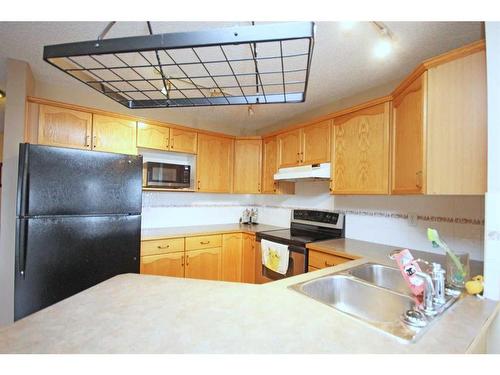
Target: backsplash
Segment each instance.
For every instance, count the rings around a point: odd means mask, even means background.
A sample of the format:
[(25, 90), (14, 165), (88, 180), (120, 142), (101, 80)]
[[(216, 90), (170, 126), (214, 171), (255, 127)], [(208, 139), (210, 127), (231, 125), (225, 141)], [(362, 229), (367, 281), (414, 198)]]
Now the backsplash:
[[(172, 193), (143, 192), (143, 228), (236, 223), (245, 207), (259, 207), (259, 223), (288, 227), (292, 208), (304, 208), (340, 211), (346, 213), (346, 237), (356, 239), (434, 252), (441, 251), (432, 247), (426, 237), (426, 227), (436, 228), (454, 251), (468, 251), (473, 259), (482, 260), (484, 243), (484, 196), (330, 196), (328, 192), (328, 182), (296, 182), (296, 195), (251, 195)], [(417, 219), (410, 225), (408, 217)]]

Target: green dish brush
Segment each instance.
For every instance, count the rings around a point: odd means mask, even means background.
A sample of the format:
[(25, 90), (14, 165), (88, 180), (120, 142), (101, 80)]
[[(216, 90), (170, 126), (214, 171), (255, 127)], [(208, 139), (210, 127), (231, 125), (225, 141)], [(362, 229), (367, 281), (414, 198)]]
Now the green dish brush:
[(439, 247), (445, 250), (445, 251), (449, 256), (456, 267), (462, 279), (466, 277), (466, 273), (462, 264), (457, 256), (448, 246), (444, 241), (440, 239), (439, 235), (437, 230), (428, 227), (427, 232), (427, 236), (428, 240), (432, 242), (433, 247)]

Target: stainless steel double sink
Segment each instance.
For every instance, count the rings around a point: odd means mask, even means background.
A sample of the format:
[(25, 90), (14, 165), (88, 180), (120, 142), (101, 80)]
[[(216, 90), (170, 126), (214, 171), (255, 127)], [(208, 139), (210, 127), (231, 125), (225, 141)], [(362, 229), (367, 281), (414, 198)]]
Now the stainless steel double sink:
[[(405, 342), (416, 341), (426, 330), (431, 322), (436, 319), (436, 316), (428, 317), (419, 311), (420, 301), (411, 292), (398, 269), (375, 263), (366, 263), (349, 269), (290, 286), (290, 288), (300, 293), (325, 304), (339, 311), (362, 321)], [(409, 324), (402, 316), (409, 310), (411, 315), (417, 314), (423, 324)], [(457, 299), (453, 297), (448, 297), (446, 304), (441, 307), (439, 313), (443, 312)]]

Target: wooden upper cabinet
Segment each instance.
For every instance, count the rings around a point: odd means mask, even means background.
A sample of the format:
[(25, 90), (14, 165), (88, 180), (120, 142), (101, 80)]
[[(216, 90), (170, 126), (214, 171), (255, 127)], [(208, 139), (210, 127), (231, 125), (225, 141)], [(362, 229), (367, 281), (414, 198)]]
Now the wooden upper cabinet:
[(467, 194), (476, 195), (484, 194), (486, 190), (487, 154), (487, 111), (486, 68), (485, 50), (477, 52), (428, 69), (427, 110), (427, 128), (426, 145), (427, 159), (426, 172), (427, 176), (426, 189), (426, 194), (456, 194), (463, 195)]
[(222, 249), (219, 247), (215, 248), (187, 251), (185, 254), (185, 277), (188, 278), (204, 279), (209, 280), (221, 280), (222, 261), (222, 255), (221, 257)]
[(197, 154), (197, 133), (192, 131), (183, 130), (183, 129), (170, 128), (170, 142), (169, 140), (170, 147), (170, 151), (181, 152), (186, 153)]
[(392, 185), (391, 190), (393, 194), (417, 194), (425, 192), (424, 159), (424, 137), (426, 129), (425, 104), (427, 80), (427, 71), (421, 75), (403, 91), (394, 98), (393, 103), (392, 134)]
[(137, 128), (137, 147), (148, 148), (162, 150), (170, 150), (170, 129), (167, 127), (139, 122), (138, 121)]
[(253, 139), (245, 140), (234, 140), (234, 166), (233, 193), (261, 193), (261, 175), (262, 167), (261, 163), (262, 153), (262, 140), (258, 139)]
[(240, 233), (223, 234), (222, 259), (222, 280), (225, 281), (242, 282), (243, 249), (243, 234)]
[(233, 162), (233, 139), (203, 134), (198, 134), (197, 174), (197, 190), (203, 192), (231, 192), (232, 184)]
[(300, 164), (301, 160), (301, 129), (297, 129), (291, 131), (279, 134), (276, 138), (278, 145), (278, 168), (290, 167), (295, 166)]
[(389, 194), (389, 118), (390, 102), (380, 104), (355, 111), (334, 119), (334, 152), (332, 189), (334, 194)]
[(329, 162), (331, 158), (331, 120), (327, 120), (277, 135), (278, 149), (278, 164), (279, 168), (301, 165), (319, 164), (320, 163)]
[(91, 149), (92, 121), (92, 114), (90, 113), (45, 105), (40, 105), (39, 110), (38, 135), (38, 144), (84, 149)]
[(328, 162), (330, 161), (331, 153), (331, 120), (328, 120), (307, 126), (302, 129), (301, 164), (316, 164)]
[(93, 149), (97, 151), (102, 151), (129, 154), (137, 154), (136, 141), (136, 122), (120, 118), (100, 115), (93, 115)]

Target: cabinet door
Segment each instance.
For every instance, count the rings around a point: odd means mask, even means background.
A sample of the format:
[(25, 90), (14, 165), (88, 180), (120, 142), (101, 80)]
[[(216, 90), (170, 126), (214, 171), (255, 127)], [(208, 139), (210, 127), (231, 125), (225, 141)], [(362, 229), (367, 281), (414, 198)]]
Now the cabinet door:
[(137, 154), (136, 141), (136, 122), (115, 117), (111, 117), (99, 115), (93, 115), (93, 149), (97, 151), (102, 151), (126, 154)]
[(394, 99), (393, 104), (392, 135), (392, 193), (397, 194), (416, 194), (424, 192), (424, 143), (425, 125), (424, 100), (426, 80), (426, 73), (417, 78), (413, 83)]
[(169, 150), (169, 138), (170, 132), (169, 128), (162, 126), (138, 122), (137, 127), (137, 147), (149, 148), (154, 149), (165, 150)]
[(208, 249), (187, 251), (186, 256), (185, 277), (188, 278), (204, 279), (209, 280), (221, 280), (221, 270), (222, 266), (221, 257), (222, 249), (220, 248), (214, 248)]
[(170, 150), (178, 152), (197, 154), (197, 133), (195, 132), (184, 130), (172, 128), (170, 130)]
[(389, 194), (389, 114), (390, 104), (387, 102), (344, 115), (334, 119), (334, 159), (333, 168), (334, 172), (333, 183), (333, 194)]
[(301, 129), (297, 129), (295, 130), (277, 135), (278, 149), (278, 164), (279, 168), (294, 166), (299, 165), (301, 161)]
[(232, 234), (223, 234), (222, 261), (222, 280), (225, 281), (242, 282), (243, 244), (243, 233), (234, 233)]
[(242, 281), (246, 283), (255, 283), (255, 235), (243, 234), (242, 246), (243, 260)]
[(261, 189), (261, 168), (262, 146), (262, 142), (259, 138), (258, 140), (236, 140), (234, 144), (234, 174), (233, 193), (260, 193)]
[(263, 158), (262, 165), (263, 163), (262, 172), (262, 193), (277, 193), (277, 183), (274, 179), (274, 175), (277, 170), (277, 142), (275, 137), (271, 137), (263, 140)]
[(197, 168), (197, 190), (203, 192), (231, 192), (232, 185), (233, 159), (233, 140), (228, 138), (221, 137), (202, 134), (198, 134), (198, 141)]
[(178, 277), (184, 277), (184, 252), (179, 252), (175, 253), (170, 253), (158, 255), (145, 256), (141, 256), (140, 271), (141, 274), (146, 274), (167, 276)]
[(310, 125), (304, 128), (302, 132), (302, 140), (301, 163), (306, 165), (311, 164), (315, 164), (329, 162), (331, 157), (331, 120), (328, 120)]
[(55, 107), (44, 105), (40, 105), (39, 112), (38, 141), (39, 144), (82, 149), (91, 149), (92, 119), (92, 114), (68, 109)]

